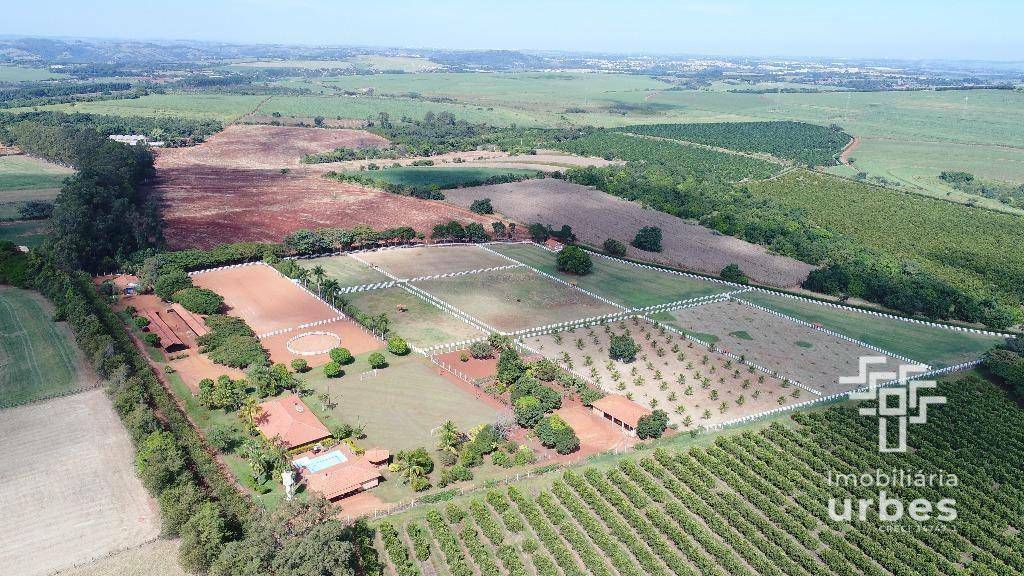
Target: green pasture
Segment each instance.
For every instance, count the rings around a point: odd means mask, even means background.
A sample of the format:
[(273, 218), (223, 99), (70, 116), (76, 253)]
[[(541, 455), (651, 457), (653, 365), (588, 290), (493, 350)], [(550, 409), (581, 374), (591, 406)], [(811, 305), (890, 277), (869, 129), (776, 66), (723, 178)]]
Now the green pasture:
[(301, 267), (310, 270), (317, 266), (322, 267), (327, 276), (339, 282), (339, 287), (343, 288), (390, 281), (389, 277), (348, 255), (339, 255), (298, 261)]
[[(405, 338), (408, 342), (421, 348), (484, 336), (479, 330), (457, 318), (428, 303), (419, 297), (400, 287), (358, 292), (343, 297), (350, 302), (361, 312), (371, 315), (386, 314), (390, 321), (390, 326), (393, 331)], [(399, 311), (399, 306), (403, 306), (406, 311)]]
[[(0, 156), (0, 201), (4, 202), (49, 199), (56, 197), (56, 191), (60, 188), (62, 181), (75, 171), (68, 168), (31, 157), (22, 155)], [(39, 198), (39, 190), (45, 190), (48, 198)]]
[(37, 68), (6, 65), (0, 65), (0, 82), (18, 82), (48, 80), (66, 78), (67, 74), (54, 73), (44, 68)]
[(556, 265), (556, 254), (534, 244), (495, 244), (490, 246), (494, 250), (531, 267), (570, 282), (626, 307), (638, 308), (720, 293), (729, 289), (724, 285), (683, 276), (639, 267), (597, 256), (592, 256), (594, 267), (592, 273), (584, 276), (573, 275), (558, 271)]
[(1003, 338), (946, 329), (880, 317), (868, 314), (829, 307), (808, 302), (759, 292), (747, 292), (740, 298), (808, 322), (819, 323), (824, 327), (886, 350), (937, 367), (947, 366), (977, 358), (994, 345), (1001, 342)]
[(51, 397), (66, 393), (88, 384), (88, 368), (84, 366), (71, 340), (70, 332), (62, 325), (52, 321), (53, 309), (38, 295), (29, 291), (11, 287), (0, 287), (0, 408)]
[(225, 123), (231, 122), (244, 115), (252, 112), (267, 96), (206, 93), (183, 93), (181, 94), (153, 94), (134, 99), (100, 100), (96, 101), (40, 106), (32, 109), (47, 110), (57, 110), (71, 113), (76, 112), (120, 116), (137, 116), (152, 117), (175, 116), (200, 119), (215, 120)]
[(507, 175), (524, 176), (532, 176), (538, 173), (534, 170), (507, 168), (407, 166), (403, 167), (362, 172), (361, 174), (393, 184), (421, 188), (428, 188), (435, 185), (443, 189), (458, 187), (468, 183), (479, 182), (491, 177)]
[[(48, 220), (32, 220), (29, 221), (0, 222), (0, 240), (13, 242), (18, 245), (22, 245), (33, 248), (41, 244), (45, 238), (48, 228)], [(5, 207), (3, 211), (9, 211)]]

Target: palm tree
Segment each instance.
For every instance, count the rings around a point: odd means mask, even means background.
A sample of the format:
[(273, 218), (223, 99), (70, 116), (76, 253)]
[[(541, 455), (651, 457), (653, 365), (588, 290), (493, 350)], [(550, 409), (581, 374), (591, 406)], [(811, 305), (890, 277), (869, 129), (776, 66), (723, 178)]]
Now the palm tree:
[(332, 306), (335, 306), (335, 297), (340, 285), (338, 281), (332, 278), (328, 278), (323, 282), (324, 294), (330, 294), (330, 301)]
[(299, 268), (299, 270), (296, 274), (295, 278), (301, 281), (304, 287), (306, 286), (308, 276), (310, 271), (304, 268)]
[(262, 409), (256, 399), (251, 397), (247, 397), (242, 404), (238, 412), (238, 417), (251, 429), (255, 428), (257, 422), (262, 415)]
[(421, 484), (433, 469), (433, 462), (424, 448), (418, 448), (411, 451), (400, 451), (396, 456), (394, 461), (389, 468), (392, 472), (396, 472), (403, 481), (405, 483), (415, 486)]
[(320, 265), (316, 265), (311, 271), (312, 276), (314, 277), (317, 283), (318, 293), (321, 291), (321, 287), (324, 279), (326, 275), (325, 270)]
[(438, 449), (442, 451), (446, 451), (454, 454), (458, 454), (459, 446), (463, 440), (463, 435), (458, 429), (457, 425), (452, 421), (448, 419), (441, 427), (438, 432)]

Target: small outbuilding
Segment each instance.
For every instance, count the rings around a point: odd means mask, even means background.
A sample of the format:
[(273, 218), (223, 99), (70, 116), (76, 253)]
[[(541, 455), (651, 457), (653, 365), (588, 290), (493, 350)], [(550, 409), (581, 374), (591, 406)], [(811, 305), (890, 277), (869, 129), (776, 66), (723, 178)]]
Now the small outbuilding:
[(258, 430), (267, 438), (279, 437), (284, 447), (291, 449), (312, 444), (330, 436), (330, 431), (302, 401), (297, 395), (292, 394), (278, 398), (271, 399), (260, 404), (261, 413), (256, 422)]
[(614, 423), (631, 436), (635, 435), (637, 426), (640, 418), (651, 414), (651, 411), (621, 395), (609, 394), (593, 403), (592, 408), (593, 412)]

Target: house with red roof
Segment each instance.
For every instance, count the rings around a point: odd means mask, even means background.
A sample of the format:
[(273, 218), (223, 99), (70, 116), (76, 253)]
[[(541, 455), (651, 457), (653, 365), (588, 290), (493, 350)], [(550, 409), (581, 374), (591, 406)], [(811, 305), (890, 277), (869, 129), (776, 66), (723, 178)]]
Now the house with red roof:
[(636, 428), (640, 418), (651, 414), (651, 411), (630, 400), (624, 396), (613, 394), (609, 394), (591, 404), (593, 412), (612, 422), (621, 428), (631, 436), (636, 435)]
[(256, 422), (257, 427), (264, 436), (269, 439), (279, 437), (283, 445), (289, 449), (303, 446), (314, 443), (330, 436), (330, 431), (302, 401), (297, 395), (294, 394), (268, 400), (260, 404), (261, 413)]
[(319, 493), (329, 500), (334, 500), (373, 488), (379, 484), (382, 474), (379, 467), (369, 462), (366, 458), (356, 457), (342, 464), (335, 465), (319, 471), (305, 474), (308, 489)]

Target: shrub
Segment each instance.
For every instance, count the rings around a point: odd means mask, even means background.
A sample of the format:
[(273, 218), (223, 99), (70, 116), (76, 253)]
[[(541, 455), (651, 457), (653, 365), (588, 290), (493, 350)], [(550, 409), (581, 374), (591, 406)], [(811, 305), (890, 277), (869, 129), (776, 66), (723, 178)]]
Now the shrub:
[(473, 478), (473, 473), (469, 468), (460, 464), (458, 464), (441, 471), (438, 482), (438, 486), (444, 487), (457, 482), (472, 480)]
[(400, 356), (408, 354), (410, 349), (406, 341), (402, 338), (398, 336), (392, 336), (387, 339), (387, 348), (390, 353)]
[(619, 241), (611, 238), (608, 238), (603, 244), (603, 248), (608, 255), (617, 256), (624, 256), (627, 249), (626, 245)]
[(154, 333), (150, 332), (144, 334), (143, 337), (144, 342), (153, 347), (159, 347), (160, 343), (160, 339), (158, 335)]
[(172, 296), (173, 301), (178, 303), (188, 310), (194, 313), (208, 315), (217, 313), (221, 310), (224, 301), (223, 297), (211, 290), (204, 288), (191, 287), (175, 292)]
[(205, 499), (203, 493), (194, 482), (186, 481), (177, 484), (163, 491), (157, 498), (160, 506), (161, 528), (161, 536), (172, 537), (179, 535), (183, 525), (197, 513), (199, 507)]
[(237, 368), (245, 368), (251, 365), (264, 363), (266, 359), (266, 355), (259, 341), (250, 336), (237, 334), (228, 337), (215, 349), (209, 352), (208, 356), (215, 363)]
[(558, 376), (559, 372), (558, 367), (551, 361), (545, 358), (533, 363), (530, 368), (531, 374), (540, 380), (547, 382), (551, 382)]
[(519, 380), (526, 371), (526, 366), (514, 349), (508, 348), (503, 348), (500, 354), (497, 369), (497, 378), (499, 382), (507, 386)]
[(305, 359), (300, 358), (296, 358), (291, 361), (291, 366), (293, 370), (297, 373), (303, 373), (310, 369), (308, 363)]
[(139, 475), (147, 489), (154, 494), (158, 494), (171, 485), (183, 474), (187, 471), (184, 457), (175, 442), (174, 435), (170, 432), (164, 431), (157, 431), (148, 435), (137, 449), (136, 458), (136, 468)]
[(581, 393), (580, 399), (583, 405), (587, 407), (591, 407), (594, 402), (604, 397), (604, 393), (599, 390), (588, 388)]
[(570, 245), (563, 248), (558, 254), (556, 258), (556, 263), (558, 270), (577, 275), (585, 275), (590, 273), (593, 268), (593, 263), (589, 254), (580, 247)]
[(543, 243), (550, 238), (550, 232), (548, 228), (542, 224), (534, 222), (528, 225), (527, 229), (532, 240), (539, 243)]
[(543, 417), (545, 412), (541, 404), (540, 400), (532, 396), (522, 396), (514, 401), (514, 405), (515, 419), (517, 424), (525, 428), (533, 428)]
[(137, 316), (133, 318), (133, 322), (135, 326), (141, 329), (147, 327), (150, 323), (149, 317), (141, 316)]
[(342, 376), (344, 372), (340, 364), (334, 361), (331, 361), (324, 365), (324, 368), (323, 368), (325, 376), (329, 378), (336, 378)]
[(154, 293), (164, 300), (170, 300), (174, 293), (187, 288), (192, 287), (192, 281), (185, 271), (177, 268), (174, 268), (158, 276), (154, 284)]
[(354, 359), (350, 351), (345, 348), (334, 348), (329, 351), (329, 355), (332, 360), (333, 361), (340, 365), (345, 365), (351, 363)]
[(626, 362), (631, 362), (635, 360), (636, 356), (640, 349), (639, 345), (635, 342), (631, 336), (627, 334), (613, 335), (610, 340), (609, 349), (609, 354), (611, 359)]
[(525, 445), (521, 445), (516, 451), (513, 459), (516, 466), (521, 466), (531, 464), (536, 461), (536, 457), (531, 448)]
[(379, 352), (373, 352), (368, 357), (368, 362), (371, 367), (375, 369), (385, 368), (388, 364), (386, 359), (384, 355)]
[(579, 448), (579, 440), (573, 429), (562, 418), (557, 415), (552, 415), (545, 418), (538, 423), (535, 431), (538, 438), (545, 447), (553, 447), (560, 454), (568, 454), (575, 451)]
[(509, 454), (503, 451), (495, 451), (492, 455), (492, 464), (498, 466), (507, 468), (513, 466), (513, 461)]
[(748, 284), (749, 280), (746, 274), (742, 272), (742, 271), (737, 264), (729, 264), (721, 270), (720, 277), (724, 280), (740, 284)]
[(639, 439), (660, 438), (668, 425), (668, 417), (666, 412), (657, 408), (651, 414), (641, 417), (638, 421), (636, 432)]
[(221, 452), (230, 452), (232, 448), (236, 445), (237, 439), (234, 432), (230, 427), (222, 425), (214, 425), (206, 436), (206, 438), (209, 444)]
[(492, 214), (494, 211), (490, 198), (485, 198), (472, 201), (470, 207), (470, 211), (479, 214)]
[(185, 523), (181, 530), (181, 545), (179, 549), (179, 559), (183, 568), (187, 571), (193, 573), (205, 573), (219, 555), (230, 535), (225, 525), (224, 520), (215, 504), (209, 501), (202, 504), (195, 515)]
[(651, 226), (641, 228), (636, 234), (632, 243), (633, 246), (639, 249), (650, 252), (662, 252), (662, 233), (661, 228)]
[(469, 349), (469, 352), (472, 357), (478, 359), (492, 358), (494, 351), (494, 349), (489, 342), (483, 341), (472, 343)]

